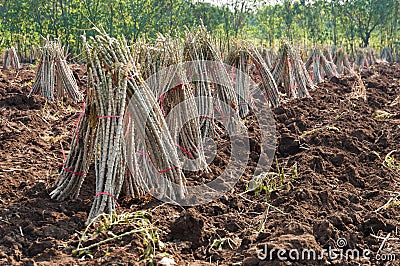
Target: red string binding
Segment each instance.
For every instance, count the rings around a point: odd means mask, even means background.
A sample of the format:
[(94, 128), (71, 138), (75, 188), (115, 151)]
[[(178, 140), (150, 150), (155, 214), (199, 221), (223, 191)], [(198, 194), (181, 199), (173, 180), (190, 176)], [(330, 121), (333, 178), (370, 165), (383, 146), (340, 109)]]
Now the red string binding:
[(136, 154), (143, 156), (144, 156), (148, 157), (147, 161), (150, 162), (151, 162), (151, 160), (149, 156), (149, 153), (144, 151), (137, 151)]
[(107, 116), (97, 116), (98, 119), (103, 119), (118, 118), (123, 118), (123, 116), (118, 116), (111, 115)]
[(96, 192), (96, 196), (95, 194), (96, 198), (98, 196), (105, 195), (111, 197), (113, 200), (114, 198), (115, 203), (115, 207), (118, 208), (119, 208), (120, 204), (119, 206), (118, 199), (116, 197), (108, 192)]
[(185, 154), (189, 156), (190, 159), (194, 159), (193, 155), (192, 155), (191, 151), (188, 150), (178, 144), (175, 144), (176, 146), (177, 147)]
[(162, 93), (159, 98), (158, 103), (159, 101), (160, 108), (162, 112), (163, 116), (165, 116), (165, 111), (163, 106), (163, 102), (165, 97), (165, 93)]
[(174, 170), (172, 169), (177, 169), (178, 167), (179, 166), (175, 166), (173, 167), (161, 170), (158, 171), (159, 174), (165, 173)]
[(87, 175), (84, 173), (75, 172), (70, 169), (66, 167), (63, 167), (63, 171), (64, 170), (69, 173), (79, 176), (84, 177)]

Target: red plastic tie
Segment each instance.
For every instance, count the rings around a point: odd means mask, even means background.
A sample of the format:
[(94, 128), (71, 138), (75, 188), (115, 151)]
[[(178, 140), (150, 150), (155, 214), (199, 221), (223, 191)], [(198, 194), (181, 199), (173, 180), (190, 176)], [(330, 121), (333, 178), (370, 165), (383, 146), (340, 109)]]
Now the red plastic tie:
[(264, 100), (267, 101), (268, 101), (268, 96), (267, 95), (269, 94), (265, 93), (263, 95)]
[(165, 116), (165, 111), (163, 106), (163, 102), (165, 97), (165, 93), (162, 93), (159, 98), (158, 100), (160, 108), (162, 112), (163, 116)]
[(108, 116), (97, 116), (98, 119), (103, 119), (118, 118), (123, 118), (123, 116), (117, 116), (112, 115)]
[(126, 118), (124, 122), (124, 126), (125, 125), (127, 124), (126, 129), (126, 131), (124, 135), (124, 138), (126, 138), (129, 132), (131, 123), (130, 114), (128, 111), (127, 114)]
[(178, 168), (178, 166), (175, 166), (173, 167), (161, 170), (158, 171), (159, 174), (168, 172)]
[(116, 197), (108, 192), (96, 192), (96, 196), (106, 195), (107, 196), (112, 197), (110, 198), (114, 199), (115, 203), (115, 207), (118, 208), (119, 208), (120, 204), (119, 206), (118, 199)]
[(149, 163), (151, 160), (149, 156), (149, 153), (144, 151), (137, 151), (136, 154), (149, 157), (148, 159)]
[(191, 153), (195, 151), (201, 150), (203, 148), (199, 147), (196, 147), (191, 150), (188, 151)]
[(180, 82), (177, 86), (173, 87), (175, 88), (170, 89), (170, 91), (174, 91), (177, 90), (182, 89), (184, 85), (187, 85), (185, 84), (181, 81)]
[(75, 172), (70, 169), (66, 167), (63, 167), (63, 171), (64, 170), (69, 173), (79, 176), (83, 177), (87, 175), (84, 173)]
[(145, 156), (149, 156), (149, 153), (148, 152), (140, 151), (135, 152), (139, 155)]
[(193, 159), (194, 158), (190, 151), (181, 146), (177, 144), (175, 144), (184, 154), (188, 155), (190, 159)]

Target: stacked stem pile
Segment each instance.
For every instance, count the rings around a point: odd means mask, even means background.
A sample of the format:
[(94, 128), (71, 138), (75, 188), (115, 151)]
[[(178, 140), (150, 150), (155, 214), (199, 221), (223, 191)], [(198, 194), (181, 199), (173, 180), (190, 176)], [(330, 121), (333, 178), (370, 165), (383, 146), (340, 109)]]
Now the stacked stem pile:
[(192, 168), (201, 169), (207, 168), (207, 164), (205, 158), (203, 150), (201, 149), (202, 141), (199, 120), (194, 93), (192, 87), (187, 79), (187, 73), (182, 61), (183, 55), (183, 48), (181, 43), (171, 38), (160, 35), (154, 47), (141, 43), (135, 47), (141, 52), (137, 54), (137, 63), (142, 66), (141, 70), (143, 75), (151, 85), (154, 95), (158, 100), (159, 104), (167, 123), (176, 146), (181, 157), (191, 159), (192, 164)]
[[(237, 69), (249, 76), (254, 73), (258, 82), (259, 89), (264, 93), (265, 99), (269, 102), (271, 106), (276, 107), (279, 105), (279, 93), (277, 85), (267, 65), (259, 51), (251, 44), (247, 43), (243, 43), (235, 49), (231, 51), (226, 60), (228, 64), (233, 66), (233, 72)], [(235, 78), (236, 93), (238, 96), (239, 107), (241, 117), (245, 117), (248, 112), (248, 108), (247, 103), (251, 102), (250, 93), (251, 85), (248, 79), (244, 78), (243, 79)]]
[(3, 69), (13, 68), (14, 69), (18, 70), (21, 68), (17, 52), (14, 46), (9, 49), (6, 49), (4, 55), (3, 65)]
[[(130, 49), (124, 40), (117, 40), (99, 31), (99, 35), (85, 43), (88, 60), (89, 75), (92, 89), (87, 94), (85, 111), (81, 114), (79, 124), (68, 157), (61, 173), (56, 187), (51, 194), (52, 198), (60, 200), (70, 197), (77, 197), (88, 168), (94, 157), (94, 162), (96, 177), (96, 195), (88, 218), (89, 222), (103, 212), (113, 213), (117, 205), (116, 201), (123, 190), (130, 196), (136, 197), (143, 194), (143, 186), (156, 191), (161, 197), (165, 197), (171, 200), (184, 197), (185, 191), (185, 179), (182, 172), (177, 152), (161, 110), (148, 86), (143, 81), (135, 65)], [(147, 155), (145, 161), (138, 158)], [(126, 171), (127, 164), (132, 171)]]
[[(199, 73), (198, 81), (192, 82), (194, 96), (201, 100), (196, 102), (199, 115), (202, 138), (214, 136), (216, 132), (214, 126), (213, 119), (217, 116), (228, 123), (224, 126), (230, 126), (238, 128), (244, 125), (236, 122), (240, 121), (238, 109), (238, 101), (233, 83), (224, 65), (221, 53), (216, 45), (211, 41), (211, 37), (204, 28), (200, 28), (196, 33), (187, 32), (183, 50), (184, 61), (193, 61), (197, 62), (194, 66), (193, 72)], [(214, 105), (214, 97), (217, 101)]]
[(356, 57), (354, 63), (354, 69), (359, 70), (359, 71), (363, 68), (368, 68), (369, 66), (369, 64), (365, 50), (361, 48), (358, 48), (356, 51)]
[(381, 52), (380, 58), (382, 58), (380, 59), (389, 63), (393, 63), (394, 61), (394, 60), (391, 49), (388, 47), (384, 47)]
[(309, 96), (309, 90), (314, 89), (314, 85), (299, 54), (288, 42), (284, 42), (281, 47), (279, 51), (279, 55), (276, 63), (274, 68), (272, 72), (273, 76), (278, 85), (283, 84), (284, 91), (289, 98), (300, 98)]
[(84, 98), (80, 92), (74, 76), (66, 61), (66, 53), (59, 43), (46, 40), (44, 45), (41, 49), (41, 60), (37, 69), (34, 83), (31, 90), (30, 95), (36, 94), (40, 94), (48, 100), (53, 101), (56, 99), (61, 99), (66, 96), (71, 98), (76, 101), (80, 101)]
[(319, 48), (315, 47), (313, 51), (311, 56), (309, 58), (306, 63), (306, 68), (309, 70), (313, 69), (312, 70), (313, 75), (312, 78), (313, 79), (315, 83), (319, 83), (323, 82), (325, 76), (329, 79), (333, 77), (338, 77), (338, 74), (336, 70), (336, 66), (333, 62), (333, 60), (330, 54), (330, 52), (325, 49), (323, 52)]
[(334, 56), (333, 61), (336, 66), (337, 73), (341, 75), (344, 74), (353, 74), (354, 71), (353, 70), (351, 65), (347, 54), (344, 48), (336, 48), (334, 52)]

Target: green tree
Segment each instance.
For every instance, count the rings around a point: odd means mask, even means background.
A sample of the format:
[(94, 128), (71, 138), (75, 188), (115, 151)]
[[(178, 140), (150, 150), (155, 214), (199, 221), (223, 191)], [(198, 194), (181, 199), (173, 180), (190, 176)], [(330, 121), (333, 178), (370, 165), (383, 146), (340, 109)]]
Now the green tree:
[(386, 21), (388, 10), (390, 10), (393, 4), (393, 0), (345, 0), (341, 7), (345, 15), (347, 15), (356, 26), (357, 28), (357, 32), (359, 36), (363, 42), (363, 46), (365, 47), (369, 46), (371, 35), (377, 27), (377, 26)]

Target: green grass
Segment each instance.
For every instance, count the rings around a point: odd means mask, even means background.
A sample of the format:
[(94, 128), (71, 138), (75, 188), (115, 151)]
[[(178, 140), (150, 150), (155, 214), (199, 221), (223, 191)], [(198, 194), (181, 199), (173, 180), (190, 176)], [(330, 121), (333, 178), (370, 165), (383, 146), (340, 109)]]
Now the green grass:
[(371, 152), (378, 158), (378, 159), (382, 161), (382, 163), (385, 167), (396, 171), (400, 170), (400, 161), (394, 157), (396, 156), (392, 155), (397, 152), (397, 150), (393, 150), (387, 154), (386, 155), (383, 160), (382, 158), (378, 152), (374, 151)]
[[(103, 214), (96, 218), (86, 227), (80, 238), (77, 248), (72, 251), (72, 254), (84, 258), (93, 258), (93, 253), (94, 249), (99, 248), (103, 245), (110, 242), (117, 242), (126, 236), (133, 235), (139, 239), (140, 239), (144, 248), (144, 252), (141, 257), (141, 262), (149, 262), (150, 264), (156, 252), (160, 245), (158, 230), (150, 221), (147, 217), (147, 213), (143, 211), (138, 211), (136, 212), (128, 212), (120, 214)], [(121, 227), (126, 230), (116, 235), (113, 231), (117, 226), (120, 232)], [(92, 243), (86, 245), (84, 243)], [(104, 236), (108, 236), (105, 239)], [(108, 257), (111, 254), (107, 254)]]
[(392, 150), (394, 151), (389, 152), (385, 157), (383, 164), (387, 167), (394, 170), (399, 170), (400, 168), (400, 162), (394, 157), (393, 153), (397, 152), (397, 150)]
[(253, 191), (257, 195), (265, 194), (267, 202), (270, 198), (270, 196), (273, 191), (286, 190), (290, 190), (292, 185), (291, 184), (292, 180), (298, 177), (298, 172), (297, 163), (293, 165), (290, 169), (285, 170), (284, 168), (279, 166), (278, 160), (276, 160), (276, 172), (271, 172), (263, 173), (256, 177), (249, 184), (247, 188), (248, 191)]

